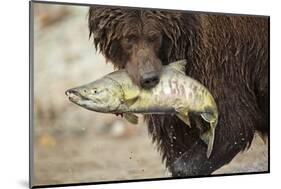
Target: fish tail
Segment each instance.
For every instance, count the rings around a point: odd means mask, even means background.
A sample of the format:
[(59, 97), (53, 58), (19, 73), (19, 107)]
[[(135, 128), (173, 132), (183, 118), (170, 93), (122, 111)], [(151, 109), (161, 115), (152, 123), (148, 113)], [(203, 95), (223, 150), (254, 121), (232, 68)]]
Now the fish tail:
[(207, 158), (209, 158), (212, 152), (214, 143), (214, 139), (215, 135), (214, 136), (214, 131), (215, 130), (211, 129), (210, 130), (208, 133), (209, 137), (208, 135), (209, 138), (207, 150)]
[(217, 124), (215, 123), (211, 123), (211, 128), (207, 131), (201, 135), (201, 139), (207, 144), (207, 158), (209, 158), (212, 152), (214, 143), (215, 135), (215, 129), (214, 124)]

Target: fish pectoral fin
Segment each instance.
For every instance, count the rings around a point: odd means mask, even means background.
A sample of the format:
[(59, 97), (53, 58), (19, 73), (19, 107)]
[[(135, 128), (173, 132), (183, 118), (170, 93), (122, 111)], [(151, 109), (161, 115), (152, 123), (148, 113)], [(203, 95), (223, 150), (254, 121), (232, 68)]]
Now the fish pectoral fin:
[(123, 113), (123, 117), (128, 121), (133, 124), (138, 124), (138, 118), (135, 114), (131, 113)]
[(135, 100), (139, 97), (140, 91), (138, 90), (123, 90), (124, 92), (124, 101), (127, 102), (127, 101), (130, 102), (134, 102), (134, 100)]
[(135, 103), (138, 99), (138, 96), (136, 96), (136, 97), (128, 99), (126, 99), (124, 103), (129, 107)]
[(177, 113), (176, 116), (180, 119), (187, 125), (191, 128), (190, 120), (188, 114), (184, 115), (184, 114)]
[(215, 134), (214, 129), (215, 128), (211, 126), (210, 130), (207, 131), (203, 133), (200, 137), (207, 145), (207, 158), (209, 158), (212, 152), (213, 148)]

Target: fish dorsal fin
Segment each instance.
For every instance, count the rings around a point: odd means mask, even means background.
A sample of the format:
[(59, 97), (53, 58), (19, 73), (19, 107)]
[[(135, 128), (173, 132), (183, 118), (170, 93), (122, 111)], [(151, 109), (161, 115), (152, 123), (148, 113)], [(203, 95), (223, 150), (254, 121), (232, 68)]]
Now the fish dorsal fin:
[(186, 63), (187, 65), (187, 60), (185, 59), (181, 60), (178, 61), (174, 62), (173, 62), (168, 65), (168, 67), (172, 68), (180, 72), (185, 73)]

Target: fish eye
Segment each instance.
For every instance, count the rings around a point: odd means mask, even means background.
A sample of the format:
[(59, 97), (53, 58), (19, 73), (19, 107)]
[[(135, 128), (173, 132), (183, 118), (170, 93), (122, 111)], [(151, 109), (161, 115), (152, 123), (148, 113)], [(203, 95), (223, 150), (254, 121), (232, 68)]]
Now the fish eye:
[(83, 89), (83, 92), (86, 93), (87, 93), (87, 89)]

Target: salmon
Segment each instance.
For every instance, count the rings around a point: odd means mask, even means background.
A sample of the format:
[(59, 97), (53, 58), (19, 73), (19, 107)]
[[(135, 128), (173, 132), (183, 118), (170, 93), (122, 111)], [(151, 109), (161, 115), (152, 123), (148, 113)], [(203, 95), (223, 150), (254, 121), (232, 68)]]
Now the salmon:
[(183, 121), (187, 125), (191, 127), (189, 117), (189, 113), (200, 115), (202, 119), (210, 124), (209, 128), (205, 132), (201, 134), (200, 138), (207, 144), (207, 157), (209, 158), (212, 152), (215, 135), (215, 131), (218, 121), (218, 111), (216, 103), (212, 95), (205, 86), (198, 81), (190, 77), (185, 74), (186, 60), (181, 60), (162, 67), (163, 68), (160, 75), (160, 81), (153, 89), (143, 89), (137, 86), (131, 79), (125, 70), (119, 70), (111, 73), (91, 83), (67, 90), (66, 93), (70, 101), (89, 110), (99, 112), (105, 113), (122, 114), (124, 118), (130, 122), (136, 124), (138, 121), (138, 117), (134, 114), (173, 114)]

